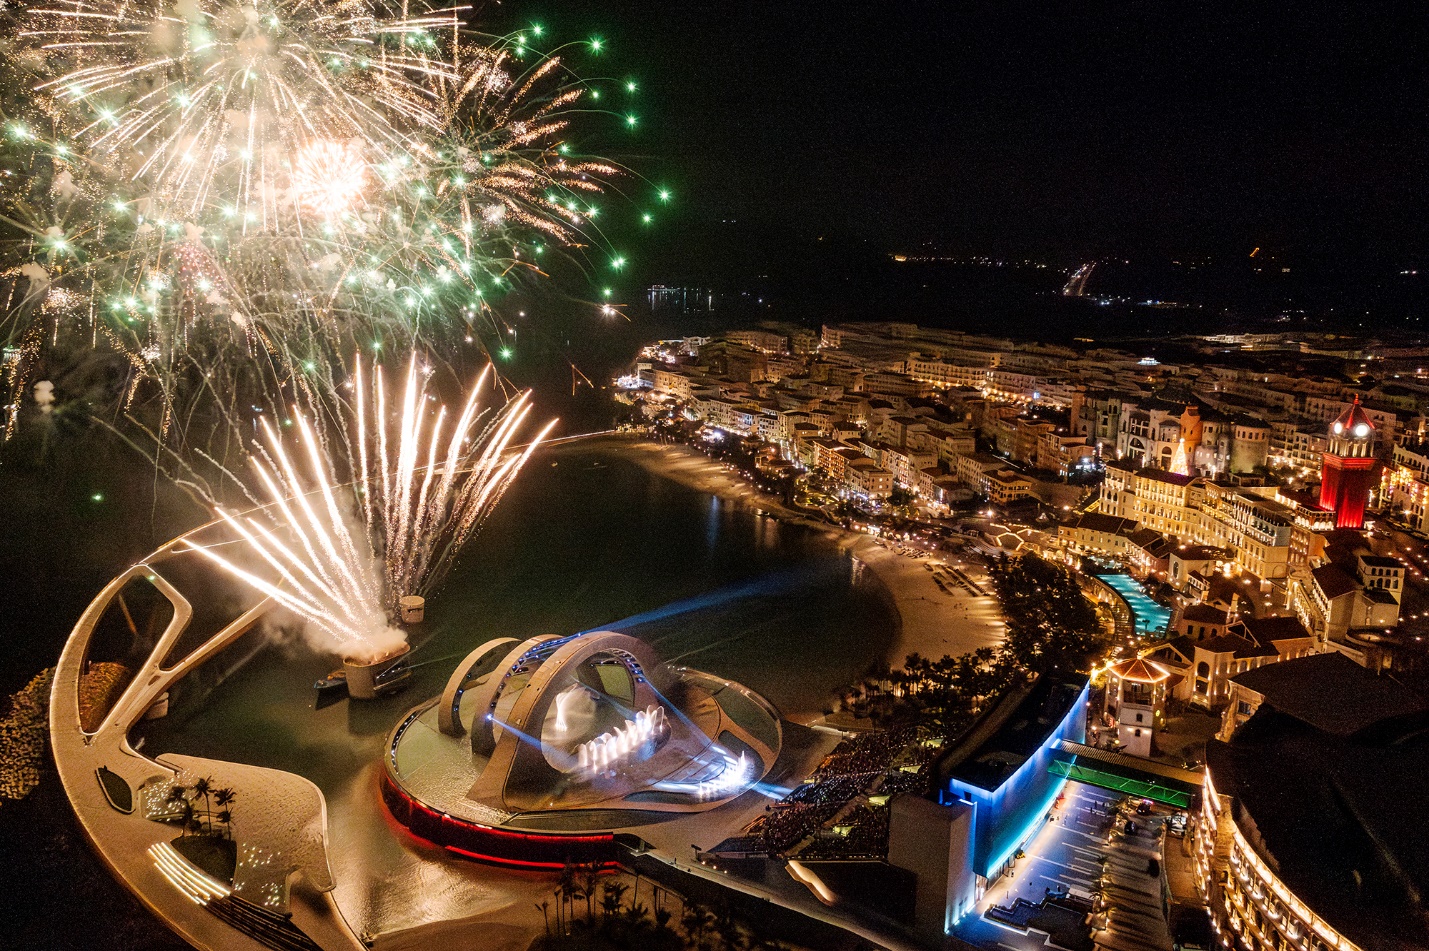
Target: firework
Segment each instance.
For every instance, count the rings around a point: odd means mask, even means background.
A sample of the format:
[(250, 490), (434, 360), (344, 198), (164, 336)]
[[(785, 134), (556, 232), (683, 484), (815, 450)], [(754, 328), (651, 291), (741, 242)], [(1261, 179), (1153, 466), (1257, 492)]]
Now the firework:
[[(460, 412), (453, 417), (443, 406), (432, 412), (426, 372), (413, 356), (401, 392), (391, 400), (380, 367), (372, 368), (369, 384), (358, 361), (353, 408), (337, 414), (352, 425), (341, 440), (329, 438), (316, 417), (294, 411), (296, 438), (290, 446), (266, 418), (253, 467), (257, 479), (249, 493), (261, 506), (243, 515), (216, 506), (217, 516), (250, 547), (263, 568), (251, 569), (213, 547), (194, 549), (311, 623), (347, 656), (364, 657), (372, 646), (390, 644), (399, 597), (412, 594), (426, 595), (441, 582), (459, 551), (475, 532), (554, 423), (549, 424), (521, 448), (514, 443), (532, 411), (528, 391), (485, 411), (481, 396), (492, 376), (490, 367), (477, 380)], [(357, 478), (343, 482), (331, 451), (339, 442), (354, 448), (348, 464)]]
[(298, 204), (310, 213), (327, 218), (349, 211), (355, 208), (366, 186), (366, 165), (360, 147), (350, 143), (322, 140), (309, 144), (298, 157), (293, 174), (293, 189)]
[(311, 0), (154, 0), (109, 4), (79, 0), (53, 0), (28, 9), (19, 37), (59, 74), (38, 86), (74, 117), (76, 145), (122, 166), (131, 180), (144, 182), (162, 216), (196, 215), (218, 200), (254, 214), (261, 228), (281, 212), (283, 181), (290, 157), (323, 140), (361, 139), (374, 149), (409, 146), (412, 132), (438, 133), (442, 121), (429, 87), (432, 80), (456, 80), (432, 35), (458, 26), (455, 10), (410, 15), (406, 6), (350, 0), (333, 4)]
[(127, 369), (126, 408), (156, 397), (167, 421), (216, 387), (208, 380), (246, 380), (245, 400), (280, 410), (304, 366), (338, 363), (334, 355), (376, 345), (402, 349), (495, 339), (503, 329), (491, 303), (527, 277), (540, 275), (543, 256), (552, 250), (601, 247), (594, 200), (617, 169), (607, 162), (575, 158), (565, 135), (587, 87), (571, 77), (561, 57), (536, 54), (521, 35), (494, 39), (473, 34), (451, 9), (385, 5), (377, 0), (192, 0), (93, 6), (86, 0), (50, 0), (23, 11), (7, 83), (39, 89), (29, 120), (7, 124), (9, 178), (0, 179), (0, 199), (19, 238), (11, 243), (13, 265), (0, 271), (8, 289), (5, 342), (24, 353), (6, 368), (12, 428), (37, 354), (66, 340), (112, 351)]

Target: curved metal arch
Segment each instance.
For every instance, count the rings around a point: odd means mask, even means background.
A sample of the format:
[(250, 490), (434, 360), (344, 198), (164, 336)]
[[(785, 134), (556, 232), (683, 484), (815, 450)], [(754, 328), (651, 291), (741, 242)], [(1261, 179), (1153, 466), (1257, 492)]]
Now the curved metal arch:
[(439, 728), (442, 733), (451, 736), (460, 736), (467, 730), (460, 720), (460, 706), (470, 672), (490, 654), (502, 646), (517, 643), (514, 637), (502, 637), (488, 640), (469, 654), (458, 664), (442, 692), (438, 710)]
[(640, 706), (640, 684), (648, 684), (650, 691), (662, 694), (668, 689), (668, 672), (662, 660), (647, 643), (630, 636), (610, 631), (596, 631), (581, 635), (564, 644), (535, 671), (510, 713), (510, 722), (516, 729), (529, 732), (528, 725), (540, 722), (531, 716), (538, 711), (542, 717), (554, 698), (544, 696), (558, 676), (596, 654), (609, 653), (619, 658), (631, 674), (636, 686), (636, 709)]
[(491, 716), (509, 679), (520, 665), (520, 661), (534, 649), (547, 642), (562, 639), (558, 636), (548, 634), (529, 638), (507, 653), (491, 676), (479, 689), (474, 707), (474, 719), (470, 727), (471, 741), (473, 752), (482, 755), (490, 755), (495, 746), (495, 738)]
[[(635, 683), (635, 709), (660, 701), (669, 687), (669, 670), (648, 644), (630, 636), (608, 631), (596, 631), (576, 636), (562, 645), (534, 671), (509, 714), (510, 726), (522, 732), (538, 730), (555, 698), (553, 687), (558, 677), (594, 655), (607, 652), (619, 658), (631, 673)], [(472, 798), (481, 798), (480, 793), (485, 787), (502, 796), (506, 780), (522, 743), (508, 733), (501, 744), (492, 743), (491, 758), (472, 790)]]

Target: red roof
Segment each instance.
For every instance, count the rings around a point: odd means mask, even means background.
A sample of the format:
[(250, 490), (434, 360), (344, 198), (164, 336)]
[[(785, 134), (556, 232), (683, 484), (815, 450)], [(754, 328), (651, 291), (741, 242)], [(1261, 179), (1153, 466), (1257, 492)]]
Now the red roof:
[[(1331, 427), (1331, 432), (1336, 435), (1347, 433), (1361, 437), (1367, 435), (1375, 429), (1374, 424), (1360, 404), (1357, 395), (1352, 405), (1335, 420)], [(1359, 430), (1359, 426), (1365, 426), (1363, 430)]]
[(1123, 680), (1144, 683), (1155, 683), (1175, 676), (1180, 677), (1160, 665), (1137, 657), (1118, 663), (1107, 669), (1109, 673)]

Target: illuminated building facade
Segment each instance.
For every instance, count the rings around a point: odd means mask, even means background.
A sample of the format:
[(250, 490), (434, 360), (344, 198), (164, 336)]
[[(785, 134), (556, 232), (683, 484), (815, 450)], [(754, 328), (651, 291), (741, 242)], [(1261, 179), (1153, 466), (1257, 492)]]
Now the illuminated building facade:
[(973, 745), (953, 747), (940, 767), (940, 801), (945, 804), (971, 804), (975, 811), (972, 857), (979, 891), (1012, 869), (1016, 853), (1041, 826), (1067, 781), (1048, 769), (1062, 740), (1084, 743), (1086, 732), (1088, 680), (1082, 676), (1063, 678), (1044, 675), (1030, 687), (1010, 695), (990, 713), (985, 728), (967, 731)]
[(1201, 809), (1189, 846), (1201, 895), (1206, 899), (1220, 946), (1229, 951), (1379, 951), (1429, 946), (1429, 922), (1422, 897), (1429, 882), (1429, 827), (1422, 805), (1422, 779), (1429, 767), (1429, 702), (1389, 677), (1373, 674), (1338, 653), (1315, 655), (1246, 672), (1235, 679), (1235, 705), (1227, 710), (1222, 740), (1209, 740)]
[(1420, 441), (1410, 444), (1400, 444), (1393, 447), (1391, 464), (1385, 467), (1381, 480), (1379, 498), (1380, 506), (1419, 531), (1429, 530), (1429, 443)]
[(971, 914), (989, 886), (1015, 866), (1017, 854), (1042, 827), (1068, 779), (1050, 769), (1063, 739), (1079, 743), (1085, 740), (1089, 680), (1084, 676), (1044, 676), (1009, 693), (939, 759), (937, 766), (937, 802), (906, 794), (892, 798), (888, 863), (915, 876), (915, 930), (926, 943), (937, 945), (965, 915)]
[(1320, 506), (1335, 513), (1335, 528), (1358, 529), (1363, 527), (1365, 511), (1374, 482), (1375, 458), (1375, 426), (1357, 400), (1330, 425), (1328, 448), (1323, 455)]

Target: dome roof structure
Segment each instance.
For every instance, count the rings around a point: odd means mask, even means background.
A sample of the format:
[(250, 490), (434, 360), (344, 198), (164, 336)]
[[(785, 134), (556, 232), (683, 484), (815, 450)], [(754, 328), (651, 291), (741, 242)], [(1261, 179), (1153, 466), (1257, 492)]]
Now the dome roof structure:
[(1355, 397), (1353, 404), (1347, 409), (1332, 423), (1330, 430), (1333, 435), (1357, 439), (1369, 438), (1375, 431), (1374, 424), (1359, 402), (1359, 397)]

